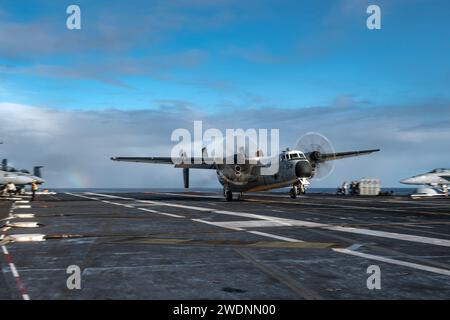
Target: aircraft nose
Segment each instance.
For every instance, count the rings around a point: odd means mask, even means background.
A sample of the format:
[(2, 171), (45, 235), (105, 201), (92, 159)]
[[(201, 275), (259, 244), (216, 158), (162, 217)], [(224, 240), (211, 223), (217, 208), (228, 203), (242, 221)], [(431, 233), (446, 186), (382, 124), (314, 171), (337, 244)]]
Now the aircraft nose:
[(46, 181), (45, 180), (41, 178), (37, 178), (35, 179), (37, 184), (42, 184)]
[(312, 167), (309, 162), (305, 161), (300, 161), (296, 163), (295, 169), (295, 173), (298, 178), (309, 178), (312, 174)]
[(30, 184), (32, 183), (32, 179), (31, 179), (27, 177), (20, 177), (17, 182), (16, 184), (22, 185), (23, 183), (23, 185)]
[(400, 180), (400, 183), (405, 184), (416, 184), (416, 180), (413, 178), (408, 178)]

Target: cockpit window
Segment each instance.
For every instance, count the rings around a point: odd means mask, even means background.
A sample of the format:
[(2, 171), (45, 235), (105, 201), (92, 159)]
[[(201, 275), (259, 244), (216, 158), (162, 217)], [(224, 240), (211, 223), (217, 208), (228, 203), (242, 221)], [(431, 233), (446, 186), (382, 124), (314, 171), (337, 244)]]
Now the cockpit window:
[(443, 173), (449, 170), (450, 169), (439, 168), (437, 169), (433, 169), (435, 170), (430, 171), (430, 173)]
[(301, 153), (292, 153), (287, 155), (287, 159), (295, 160), (298, 159), (305, 159), (305, 156)]

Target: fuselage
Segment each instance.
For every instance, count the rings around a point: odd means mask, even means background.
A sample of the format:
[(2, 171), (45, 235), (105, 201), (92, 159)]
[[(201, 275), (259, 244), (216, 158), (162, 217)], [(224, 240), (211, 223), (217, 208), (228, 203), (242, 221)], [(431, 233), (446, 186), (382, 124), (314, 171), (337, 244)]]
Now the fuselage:
[(18, 171), (11, 172), (9, 171), (0, 170), (0, 186), (6, 185), (8, 183), (12, 183), (16, 185), (16, 186), (29, 185), (35, 180), (37, 184), (41, 184), (45, 182), (42, 178), (32, 175), (31, 174)]
[(278, 171), (272, 175), (261, 175), (261, 167), (255, 166), (248, 164), (231, 166), (229, 165), (218, 165), (217, 174), (219, 182), (233, 192), (248, 192), (268, 190), (291, 186), (300, 178), (310, 178), (313, 174), (313, 168), (305, 156), (301, 151), (290, 151), (279, 154), (279, 162)]
[(435, 169), (427, 173), (421, 174), (408, 178), (399, 181), (403, 184), (416, 185), (429, 185), (433, 186), (442, 185), (450, 185), (450, 169)]

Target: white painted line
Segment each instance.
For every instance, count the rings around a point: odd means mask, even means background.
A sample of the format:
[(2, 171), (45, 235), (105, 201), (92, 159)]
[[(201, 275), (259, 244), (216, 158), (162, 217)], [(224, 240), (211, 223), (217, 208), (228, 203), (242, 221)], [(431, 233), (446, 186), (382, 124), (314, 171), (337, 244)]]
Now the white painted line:
[(29, 205), (17, 205), (19, 206), (14, 206), (14, 209), (29, 209), (32, 207)]
[(245, 231), (245, 230), (238, 227), (228, 226), (219, 226), (215, 223), (208, 221), (207, 221), (200, 219), (190, 219), (193, 221), (199, 222), (203, 223), (220, 227), (227, 229), (230, 229), (236, 231)]
[[(310, 202), (306, 202), (305, 200), (296, 203), (291, 201), (269, 200), (254, 200), (250, 199), (250, 201), (260, 202), (263, 201), (267, 203), (278, 203), (295, 204), (302, 205), (319, 206), (324, 207), (322, 206), (342, 208), (355, 209), (361, 209), (361, 206), (347, 205), (342, 205), (335, 203), (330, 203), (322, 204)], [(369, 206), (371, 207), (364, 207), (364, 209), (376, 210), (377, 211), (392, 212), (411, 213), (409, 208), (404, 209), (388, 208), (384, 208)], [(357, 199), (350, 199), (346, 200), (345, 198), (333, 198), (333, 200), (342, 200), (351, 202), (352, 201), (361, 201), (359, 202), (367, 201), (371, 200)], [(419, 212), (434, 215), (450, 215), (450, 213), (440, 213), (424, 211)]]
[[(85, 194), (92, 195), (100, 196), (102, 197), (113, 198), (127, 200), (133, 200), (133, 201), (136, 199), (130, 198), (128, 198), (116, 196), (103, 194), (97, 193), (85, 192)], [(77, 195), (80, 196), (82, 195)], [(72, 195), (74, 195), (73, 193)]]
[(153, 213), (167, 216), (178, 218), (186, 218), (183, 216), (177, 215), (175, 214), (165, 213), (149, 209), (143, 208), (137, 208), (137, 209), (144, 211)]
[(348, 249), (342, 249), (334, 248), (331, 250), (341, 253), (347, 254), (364, 258), (388, 263), (403, 266), (412, 268), (425, 271), (431, 272), (443, 275), (450, 276), (450, 270), (443, 269), (412, 263), (384, 257), (375, 255), (367, 254), (350, 250)]
[(15, 201), (15, 203), (20, 204), (26, 204), (30, 202), (31, 201), (25, 200), (18, 200), (20, 201)]
[(35, 215), (33, 214), (15, 214), (10, 218), (17, 218), (22, 219), (31, 218), (35, 218)]
[[(449, 246), (449, 240), (423, 237), (365, 229), (342, 227), (297, 220), (258, 215), (246, 213), (227, 211), (216, 210), (198, 207), (175, 205), (177, 206), (202, 211), (248, 217), (291, 225), (316, 228), (322, 228), (337, 231), (349, 232), (396, 239), (417, 242), (428, 243), (436, 245)], [(341, 249), (333, 248), (332, 250), (339, 253), (348, 254), (365, 258), (403, 266), (450, 276), (450, 270), (436, 268), (427, 266), (374, 255), (361, 253), (347, 249)], [(289, 242), (304, 242), (300, 240), (280, 236), (258, 231), (247, 231), (246, 232), (257, 235), (276, 239)], [(190, 220), (239, 231), (244, 230), (237, 227), (233, 227), (228, 224), (217, 225), (218, 223), (211, 222), (200, 219), (192, 219)], [(155, 210), (139, 208), (141, 210), (150, 212), (154, 212)], [(134, 199), (139, 202), (153, 202), (151, 201), (142, 201)], [(357, 245), (350, 248), (359, 248), (359, 245)]]
[(268, 227), (277, 227), (286, 225), (281, 223), (276, 221), (260, 220), (247, 220), (245, 221), (234, 221), (214, 222), (210, 222), (210, 224), (215, 225), (221, 227), (242, 228), (249, 228)]
[(255, 231), (248, 231), (246, 232), (250, 233), (266, 237), (272, 238), (289, 242), (303, 242), (303, 241), (296, 239), (284, 237), (267, 233), (263, 232)]
[(45, 241), (45, 235), (43, 234), (16, 234), (14, 235), (9, 235), (4, 239), (10, 239), (14, 241), (15, 242), (30, 242), (41, 241)]
[(255, 231), (247, 231), (238, 227), (227, 225), (217, 225), (217, 223), (212, 222), (203, 220), (201, 219), (192, 219), (190, 220), (195, 221), (203, 223), (220, 227), (237, 231), (245, 231), (249, 233), (261, 236), (289, 242), (303, 242), (303, 241), (296, 239), (284, 237), (263, 232)]
[[(367, 229), (336, 226), (328, 224), (317, 223), (306, 221), (290, 219), (285, 219), (276, 217), (240, 212), (217, 210), (210, 208), (191, 206), (174, 204), (144, 200), (133, 199), (134, 201), (152, 203), (175, 207), (184, 208), (198, 211), (223, 214), (238, 216), (271, 221), (278, 222), (287, 226), (294, 226), (314, 228), (321, 228), (329, 230), (359, 234), (406, 241), (450, 247), (450, 240), (444, 239), (426, 237), (388, 232)], [(116, 197), (101, 194), (94, 194), (98, 196), (103, 196)], [(349, 206), (341, 206), (344, 207), (351, 207)], [(127, 198), (129, 201), (131, 198)]]
[(354, 244), (347, 248), (348, 250), (352, 250), (355, 251), (362, 247), (364, 245), (360, 244), (354, 243), (356, 244)]
[(201, 207), (183, 205), (163, 202), (157, 201), (159, 202), (147, 200), (140, 200), (132, 198), (128, 198), (116, 196), (102, 194), (94, 193), (85, 193), (87, 194), (91, 194), (97, 196), (113, 198), (127, 200), (131, 200), (137, 202), (144, 203), (148, 203), (156, 205), (173, 207), (189, 209), (200, 211), (210, 211), (215, 209), (212, 209)]
[(13, 263), (9, 263), (9, 268), (10, 266), (11, 272), (12, 272), (14, 277), (17, 278), (19, 277), (19, 275), (15, 266)]
[(36, 228), (40, 226), (38, 222), (10, 222), (6, 224), (7, 227), (22, 228)]
[(7, 261), (11, 261), (8, 264), (13, 276), (16, 280), (16, 284), (17, 288), (21, 295), (24, 300), (30, 300), (30, 298), (26, 291), (17, 269), (14, 263), (11, 260), (11, 256), (10, 256), (8, 251), (5, 246), (2, 245), (2, 249), (5, 256), (7, 256)]
[(441, 246), (450, 247), (450, 240), (435, 238), (425, 237), (406, 234), (394, 233), (374, 230), (368, 229), (364, 229), (347, 227), (333, 226), (328, 226), (324, 228), (329, 230), (346, 232), (365, 235), (380, 237), (408, 241)]
[(78, 197), (85, 198), (91, 200), (97, 200), (97, 201), (100, 199), (85, 196), (77, 194), (75, 194), (67, 192), (66, 194)]
[[(107, 201), (109, 202), (106, 203), (114, 205), (123, 206), (123, 204), (114, 202)], [(91, 198), (94, 199), (96, 198)], [(98, 200), (97, 198), (96, 200)]]
[(142, 201), (138, 200), (140, 202), (147, 203), (151, 203), (156, 205), (160, 205), (178, 208), (195, 210), (198, 211), (209, 212), (215, 210), (215, 209), (206, 208), (202, 207), (190, 206), (186, 205), (176, 204), (161, 202), (155, 202), (151, 201), (143, 200)]
[[(136, 209), (161, 215), (163, 215), (178, 218), (186, 218), (183, 216), (174, 214), (166, 213), (154, 210), (152, 210), (144, 208), (137, 208), (133, 206), (125, 204), (108, 201), (104, 200), (100, 200), (96, 198), (93, 198), (80, 195), (77, 194), (67, 193), (71, 195), (89, 199), (100, 201), (110, 204)], [(131, 200), (136, 201), (136, 199), (128, 198), (99, 194), (89, 193), (85, 193), (87, 194), (91, 194), (99, 196), (107, 196), (110, 198), (117, 198), (127, 200)], [(145, 202), (143, 201), (137, 201), (140, 202)]]
[(281, 218), (277, 217), (262, 215), (248, 213), (219, 210), (215, 210), (212, 212), (216, 213), (236, 216), (259, 219), (273, 222), (278, 223), (278, 226), (282, 225), (285, 226), (292, 226), (311, 227), (315, 227), (317, 228), (327, 226), (326, 224), (322, 224), (313, 222), (298, 220)]
[(191, 193), (189, 194), (183, 194), (167, 192), (162, 192), (164, 193), (158, 192), (147, 192), (151, 194), (166, 195), (171, 195), (183, 197), (196, 198), (210, 198), (219, 199), (223, 199), (223, 197), (219, 196), (215, 196), (209, 195), (211, 196), (205, 195), (196, 195)]

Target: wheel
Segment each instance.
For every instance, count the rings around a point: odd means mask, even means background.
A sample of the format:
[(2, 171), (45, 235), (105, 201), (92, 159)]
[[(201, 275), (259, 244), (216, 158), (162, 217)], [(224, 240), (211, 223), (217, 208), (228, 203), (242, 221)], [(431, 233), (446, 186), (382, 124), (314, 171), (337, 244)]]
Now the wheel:
[(233, 196), (231, 191), (226, 191), (225, 193), (225, 197), (226, 201), (232, 201), (232, 196)]
[(290, 194), (290, 195), (292, 199), (296, 199), (297, 195), (297, 188), (295, 185), (292, 189), (291, 187)]

